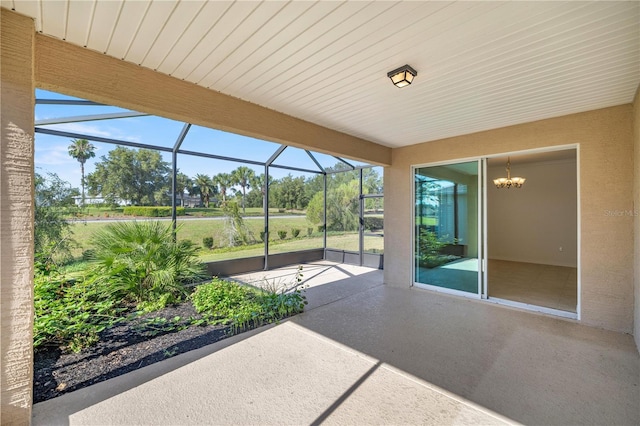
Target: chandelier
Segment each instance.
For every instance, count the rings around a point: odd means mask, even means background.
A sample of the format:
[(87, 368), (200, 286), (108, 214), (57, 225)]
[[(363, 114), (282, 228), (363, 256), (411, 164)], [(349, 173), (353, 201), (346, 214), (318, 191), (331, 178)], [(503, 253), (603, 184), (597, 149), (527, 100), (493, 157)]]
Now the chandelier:
[(517, 188), (521, 188), (524, 183), (526, 179), (521, 177), (511, 177), (511, 168), (510, 157), (508, 157), (507, 165), (506, 167), (507, 175), (506, 179), (505, 177), (492, 180), (497, 188), (509, 188), (513, 187)]

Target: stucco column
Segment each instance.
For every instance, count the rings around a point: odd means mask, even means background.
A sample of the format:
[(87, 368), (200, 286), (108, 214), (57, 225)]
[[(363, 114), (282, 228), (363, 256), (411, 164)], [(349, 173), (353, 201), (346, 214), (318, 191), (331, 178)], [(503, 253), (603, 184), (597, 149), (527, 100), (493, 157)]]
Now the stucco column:
[(0, 124), (1, 128), (0, 151), (0, 354), (1, 383), (0, 404), (0, 424), (29, 424), (31, 420), (33, 362), (32, 336), (33, 314), (33, 271), (34, 195), (34, 144), (33, 140), (34, 118), (34, 22), (30, 19), (0, 7)]

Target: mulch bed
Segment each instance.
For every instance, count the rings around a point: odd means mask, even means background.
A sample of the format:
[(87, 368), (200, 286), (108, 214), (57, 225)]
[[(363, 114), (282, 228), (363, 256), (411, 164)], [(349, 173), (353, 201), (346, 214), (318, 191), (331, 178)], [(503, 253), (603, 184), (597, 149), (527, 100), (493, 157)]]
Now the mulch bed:
[(64, 353), (58, 348), (47, 348), (36, 350), (34, 362), (34, 380), (33, 395), (35, 404), (135, 370), (185, 352), (199, 348), (218, 341), (230, 335), (229, 327), (220, 325), (192, 326), (178, 331), (170, 327), (163, 327), (162, 322), (148, 322), (154, 318), (165, 318), (168, 322), (178, 316), (186, 322), (189, 317), (200, 318), (190, 301), (163, 310), (140, 316), (130, 321), (122, 322), (102, 332), (97, 344), (79, 353)]

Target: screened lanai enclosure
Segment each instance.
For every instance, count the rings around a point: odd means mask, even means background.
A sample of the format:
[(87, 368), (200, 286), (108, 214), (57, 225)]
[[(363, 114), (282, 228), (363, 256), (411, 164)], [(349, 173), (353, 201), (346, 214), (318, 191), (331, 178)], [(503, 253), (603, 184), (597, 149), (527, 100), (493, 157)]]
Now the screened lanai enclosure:
[[(185, 123), (45, 91), (38, 90), (36, 94), (35, 129), (36, 173), (55, 176), (72, 189), (78, 212), (72, 222), (73, 238), (78, 242), (73, 255), (80, 260), (89, 248), (86, 243), (93, 232), (110, 223), (121, 220), (156, 220), (172, 222), (176, 240), (189, 240), (200, 246), (200, 255), (212, 275), (223, 275), (271, 268), (323, 259), (378, 268), (383, 268), (383, 168), (353, 160)], [(69, 145), (79, 140), (87, 140), (92, 150), (82, 158), (70, 154)], [(138, 206), (159, 207), (146, 214), (134, 208)]]

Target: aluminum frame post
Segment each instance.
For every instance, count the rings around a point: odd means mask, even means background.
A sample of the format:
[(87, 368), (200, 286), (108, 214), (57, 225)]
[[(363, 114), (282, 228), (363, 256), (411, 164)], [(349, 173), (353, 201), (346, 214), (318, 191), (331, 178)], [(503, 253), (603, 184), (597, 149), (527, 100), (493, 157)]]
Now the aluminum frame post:
[(363, 169), (359, 169), (359, 199), (360, 203), (359, 210), (359, 250), (360, 266), (363, 266), (364, 262), (364, 218), (365, 200), (363, 192)]
[(269, 179), (269, 168), (271, 165), (288, 146), (283, 144), (277, 149), (265, 163), (265, 194), (263, 206), (264, 218), (265, 222), (264, 227), (264, 242), (265, 246), (264, 263), (264, 270), (268, 270), (269, 240), (269, 213), (268, 209), (269, 203), (269, 194), (270, 190)]
[(326, 261), (327, 238), (327, 181), (327, 176), (326, 172), (323, 176), (323, 190), (324, 194), (323, 201), (323, 237), (324, 257)]
[(268, 209), (269, 203), (269, 165), (265, 165), (265, 183), (264, 181), (265, 193), (263, 202), (264, 222), (264, 270), (268, 270), (269, 241), (269, 213)]
[[(172, 149), (172, 219), (173, 239), (175, 243), (177, 240), (177, 208), (176, 204), (177, 198), (176, 194), (177, 190), (177, 156), (179, 149), (187, 135), (190, 128), (192, 124), (185, 123)], [(181, 199), (184, 195), (183, 192)]]
[(175, 150), (172, 153), (172, 207), (172, 229), (173, 241), (176, 242), (177, 240), (177, 206), (176, 208), (177, 196), (176, 192), (177, 190), (177, 154)]
[(74, 116), (70, 117), (36, 120), (34, 124), (35, 126), (50, 125), (79, 122), (108, 120), (124, 118), (139, 117), (150, 116), (148, 114), (130, 111), (130, 112), (109, 113), (92, 115)]

